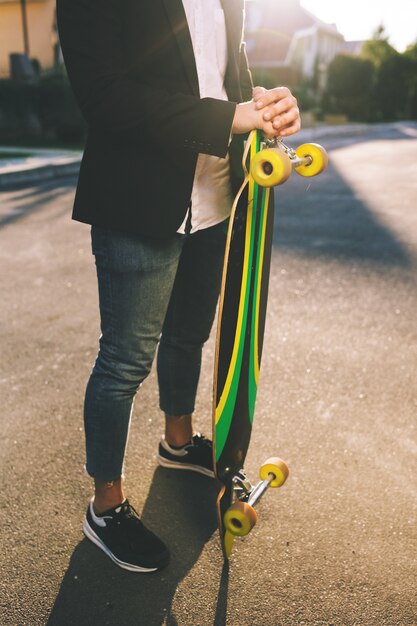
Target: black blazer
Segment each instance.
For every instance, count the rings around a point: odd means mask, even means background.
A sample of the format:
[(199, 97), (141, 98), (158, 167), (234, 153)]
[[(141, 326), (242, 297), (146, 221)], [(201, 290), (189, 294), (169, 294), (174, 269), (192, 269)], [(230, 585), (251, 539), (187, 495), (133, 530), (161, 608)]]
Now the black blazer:
[[(197, 72), (189, 30), (181, 0), (57, 0), (57, 15), (60, 39), (65, 63), (76, 98), (88, 125), (88, 134), (78, 182), (73, 215), (74, 219), (87, 223), (162, 238), (174, 234), (182, 222), (189, 205), (198, 152), (224, 157), (227, 153), (231, 127), (236, 103), (251, 98), (252, 85), (242, 38), (245, 0), (222, 0), (226, 20), (229, 58), (225, 82), (229, 102), (208, 98), (200, 99)], [(233, 171), (240, 172), (239, 156), (232, 156), (232, 180), (236, 182)], [(230, 151), (239, 153), (240, 144), (243, 138), (236, 136)]]

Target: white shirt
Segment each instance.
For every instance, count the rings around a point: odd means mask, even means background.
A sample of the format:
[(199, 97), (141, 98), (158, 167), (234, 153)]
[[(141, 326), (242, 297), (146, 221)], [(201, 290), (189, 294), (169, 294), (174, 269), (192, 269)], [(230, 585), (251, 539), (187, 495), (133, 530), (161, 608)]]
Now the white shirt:
[[(224, 100), (228, 100), (224, 84), (224, 80), (227, 64), (227, 38), (224, 14), (220, 0), (182, 0), (187, 19), (192, 41), (196, 63), (201, 98), (208, 97)], [(191, 200), (191, 232), (212, 226), (226, 219), (230, 214), (232, 202), (229, 168), (229, 157), (221, 158), (201, 153), (198, 157)], [(178, 232), (184, 233), (187, 217)]]

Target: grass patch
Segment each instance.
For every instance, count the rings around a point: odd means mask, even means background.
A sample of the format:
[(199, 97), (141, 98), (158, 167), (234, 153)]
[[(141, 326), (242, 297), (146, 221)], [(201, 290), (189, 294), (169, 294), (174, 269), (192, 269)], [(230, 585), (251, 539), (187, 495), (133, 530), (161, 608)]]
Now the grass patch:
[(34, 156), (33, 152), (3, 152), (2, 153), (0, 149), (0, 159), (7, 159), (24, 158), (28, 158)]

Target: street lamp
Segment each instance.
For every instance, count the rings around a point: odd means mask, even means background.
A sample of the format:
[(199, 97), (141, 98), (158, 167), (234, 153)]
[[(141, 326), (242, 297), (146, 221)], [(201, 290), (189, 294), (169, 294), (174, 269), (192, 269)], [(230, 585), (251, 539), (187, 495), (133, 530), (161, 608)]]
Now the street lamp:
[(29, 45), (28, 30), (27, 11), (26, 4), (26, 0), (20, 0), (21, 8), (22, 22), (23, 32), (24, 48), (24, 52), (29, 58)]

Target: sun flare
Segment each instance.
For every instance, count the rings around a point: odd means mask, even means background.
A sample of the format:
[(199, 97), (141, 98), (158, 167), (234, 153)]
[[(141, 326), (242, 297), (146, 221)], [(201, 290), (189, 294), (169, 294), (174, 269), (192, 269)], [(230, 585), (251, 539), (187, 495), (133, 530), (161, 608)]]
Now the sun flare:
[(417, 39), (417, 9), (415, 0), (398, 0), (394, 3), (390, 0), (369, 1), (357, 0), (349, 0), (349, 2), (338, 2), (334, 0), (301, 0), (302, 6), (324, 21), (336, 24), (339, 30), (347, 40), (360, 40), (370, 38), (377, 27), (382, 23), (385, 27), (390, 41), (399, 51), (403, 51), (408, 44), (414, 43)]

